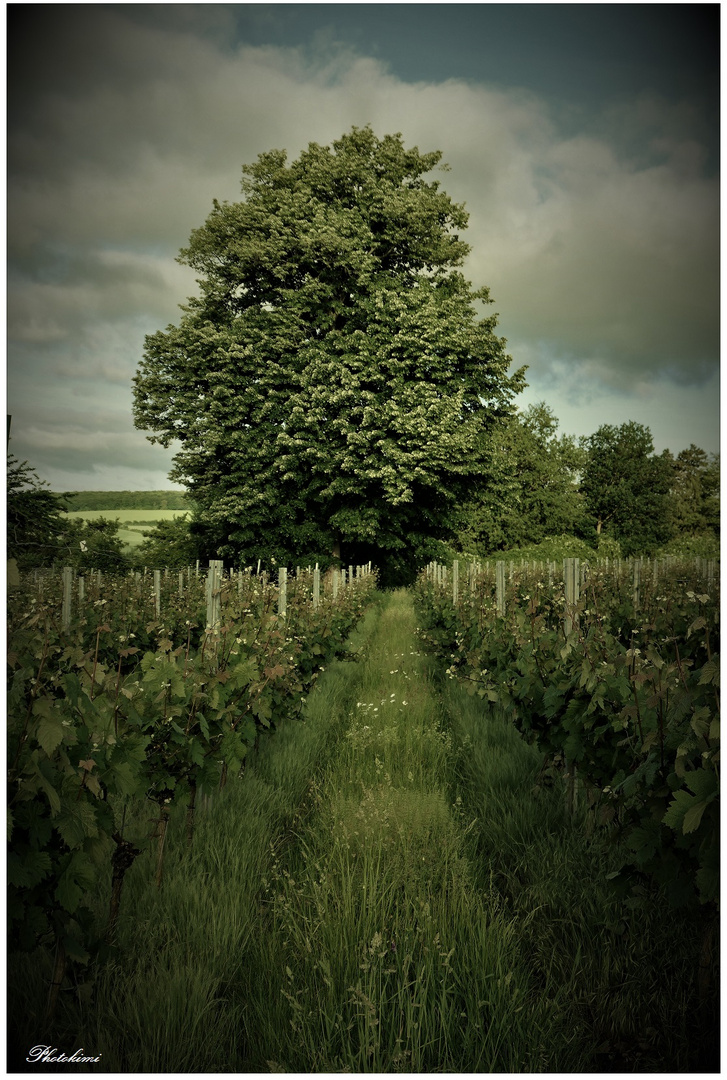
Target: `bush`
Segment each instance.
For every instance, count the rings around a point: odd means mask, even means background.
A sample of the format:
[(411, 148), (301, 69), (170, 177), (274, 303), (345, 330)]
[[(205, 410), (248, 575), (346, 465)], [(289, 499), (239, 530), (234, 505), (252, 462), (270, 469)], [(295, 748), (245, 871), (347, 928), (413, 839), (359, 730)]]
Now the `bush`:
[(554, 537), (547, 537), (542, 542), (491, 554), (487, 557), (507, 560), (550, 561), (559, 562), (566, 558), (578, 558), (582, 560), (593, 560), (598, 557), (598, 553), (584, 541), (571, 535), (563, 535)]
[(602, 534), (598, 539), (597, 552), (599, 558), (618, 559), (622, 558), (622, 551), (621, 546), (618, 540), (611, 536)]
[(708, 559), (720, 559), (720, 543), (713, 532), (688, 535), (682, 535), (675, 538), (657, 551), (657, 557), (674, 556), (680, 558), (702, 557)]
[(182, 516), (169, 520), (161, 520), (151, 529), (143, 532), (144, 540), (134, 553), (133, 560), (136, 566), (150, 566), (156, 568), (182, 568), (194, 563), (199, 556), (198, 547), (190, 531), (190, 522)]

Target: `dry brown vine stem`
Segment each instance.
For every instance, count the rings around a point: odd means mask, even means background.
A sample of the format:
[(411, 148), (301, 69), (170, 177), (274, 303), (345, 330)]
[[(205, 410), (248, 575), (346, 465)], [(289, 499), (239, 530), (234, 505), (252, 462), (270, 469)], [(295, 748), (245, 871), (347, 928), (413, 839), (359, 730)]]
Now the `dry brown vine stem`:
[(56, 939), (56, 953), (52, 980), (49, 989), (45, 1015), (45, 1021), (48, 1025), (53, 1021), (56, 1011), (61, 987), (66, 974), (67, 960), (66, 950), (61, 939), (57, 934)]

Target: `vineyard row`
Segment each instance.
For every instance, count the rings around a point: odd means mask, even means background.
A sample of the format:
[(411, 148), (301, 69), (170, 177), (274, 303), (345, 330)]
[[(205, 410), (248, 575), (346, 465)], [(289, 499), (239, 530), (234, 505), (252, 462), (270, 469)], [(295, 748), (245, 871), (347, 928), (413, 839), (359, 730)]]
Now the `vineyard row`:
[[(11, 594), (8, 663), (8, 833), (8, 914), (11, 939), (20, 949), (53, 948), (57, 961), (47, 1009), (51, 1017), (69, 962), (85, 965), (114, 945), (124, 876), (141, 852), (156, 847), (155, 881), (161, 887), (165, 838), (174, 805), (186, 806), (187, 842), (192, 846), (198, 795), (208, 797), (243, 767), (248, 752), (265, 733), (303, 713), (307, 694), (328, 660), (344, 653), (346, 639), (372, 597), (377, 577), (366, 568), (321, 578), (315, 569), (290, 578), (281, 570), (275, 586), (263, 576), (225, 574), (220, 564), (213, 564), (204, 580), (190, 572), (181, 596), (172, 577), (89, 577), (72, 613), (64, 612), (62, 574), (26, 581)], [(97, 897), (109, 895), (105, 926), (98, 923)], [(157, 807), (153, 830), (149, 832), (149, 803)]]
[(674, 905), (702, 904), (705, 912), (714, 911), (719, 900), (719, 774), (720, 746), (718, 569), (713, 565), (687, 562), (580, 565), (567, 559), (560, 574), (553, 565), (471, 566), (461, 582), (457, 563), (451, 572), (432, 564), (421, 574), (416, 587), (423, 639), (446, 663), (449, 676), (463, 681), (470, 690), (503, 710), (527, 740), (536, 744), (545, 756), (544, 776), (554, 782), (565, 775), (568, 808), (582, 814), (587, 830), (605, 829), (623, 856), (616, 884), (630, 904), (640, 903), (655, 884)]

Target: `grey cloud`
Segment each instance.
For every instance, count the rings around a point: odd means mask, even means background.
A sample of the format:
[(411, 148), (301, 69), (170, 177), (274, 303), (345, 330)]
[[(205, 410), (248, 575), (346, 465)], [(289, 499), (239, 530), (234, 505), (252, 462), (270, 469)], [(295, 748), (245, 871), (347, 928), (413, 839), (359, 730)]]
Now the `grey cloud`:
[(183, 291), (194, 291), (194, 275), (171, 259), (111, 250), (86, 252), (77, 255), (72, 266), (61, 265), (52, 275), (56, 280), (49, 283), (21, 277), (14, 277), (9, 285), (8, 331), (11, 338), (18, 341), (42, 343), (75, 339), (82, 345), (97, 324), (131, 317), (136, 320), (165, 318), (182, 298)]
[[(197, 5), (157, 8), (61, 5), (42, 8), (42, 21), (31, 28), (24, 72), (11, 74), (8, 162), (9, 332), (12, 395), (23, 397), (39, 379), (62, 411), (85, 398), (89, 411), (83, 429), (92, 433), (81, 451), (72, 426), (67, 429), (69, 462), (80, 473), (83, 460), (110, 465), (114, 456), (99, 437), (93, 414), (98, 407), (123, 420), (121, 427), (102, 425), (115, 439), (117, 466), (142, 469), (142, 457), (164, 453), (131, 428), (130, 381), (143, 349), (143, 335), (179, 318), (178, 304), (195, 291), (194, 275), (173, 259), (211, 209), (212, 199), (238, 199), (241, 166), (271, 147), (285, 147), (293, 159), (309, 141), (327, 143), (355, 124), (371, 123), (378, 134), (400, 130), (409, 145), (442, 150), (453, 171), (440, 177), (443, 187), (470, 211), (468, 276), (475, 285), (489, 284), (516, 363), (530, 363), (533, 380), (561, 388), (582, 380), (583, 394), (632, 393), (664, 376), (687, 387), (705, 382), (718, 364), (718, 186), (706, 171), (700, 124), (688, 109), (651, 97), (607, 109), (577, 136), (563, 134), (547, 104), (532, 94), (456, 81), (404, 84), (373, 59), (319, 41), (315, 50), (234, 45), (224, 5), (203, 15)], [(63, 430), (36, 416), (32, 447), (57, 474), (64, 459)]]
[(168, 475), (172, 462), (173, 451), (149, 444), (143, 433), (135, 430), (128, 417), (126, 424), (108, 410), (99, 414), (79, 411), (74, 422), (69, 416), (68, 410), (63, 410), (63, 416), (48, 416), (48, 409), (28, 409), (13, 415), (9, 451), (20, 460), (28, 460), (38, 473), (54, 490), (119, 489), (144, 490), (170, 487)]

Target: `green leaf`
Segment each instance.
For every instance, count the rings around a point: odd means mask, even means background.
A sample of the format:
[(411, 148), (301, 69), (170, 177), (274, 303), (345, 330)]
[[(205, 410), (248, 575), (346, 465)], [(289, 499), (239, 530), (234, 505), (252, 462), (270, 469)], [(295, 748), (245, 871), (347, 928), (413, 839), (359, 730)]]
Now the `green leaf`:
[(55, 820), (55, 828), (70, 849), (81, 847), (86, 837), (94, 837), (98, 835), (98, 829), (94, 807), (82, 798), (77, 800), (64, 800), (62, 811)]
[(85, 893), (93, 889), (96, 883), (96, 875), (89, 859), (84, 853), (74, 852), (60, 878), (54, 894), (56, 899), (66, 911), (72, 914), (77, 910)]
[[(62, 742), (64, 730), (60, 716), (49, 709), (39, 721), (36, 733), (37, 741), (46, 754), (51, 757)], [(40, 706), (42, 702), (36, 702), (36, 706)]]
[(32, 761), (33, 774), (48, 799), (51, 811), (51, 815), (54, 816), (59, 812), (61, 807), (60, 796), (53, 785), (44, 774), (34, 753)]
[(64, 935), (63, 939), (63, 943), (67, 956), (76, 962), (84, 965), (88, 963), (90, 959), (90, 955), (81, 942), (76, 937), (69, 935)]
[(707, 801), (701, 801), (692, 805), (687, 811), (684, 816), (682, 830), (685, 835), (693, 832), (697, 830), (701, 822), (705, 810), (708, 804)]
[(74, 673), (67, 673), (61, 677), (61, 683), (65, 696), (73, 707), (81, 705), (86, 696), (83, 692), (79, 677)]
[(52, 867), (51, 859), (49, 853), (30, 849), (21, 854), (13, 851), (9, 852), (7, 862), (7, 872), (8, 882), (15, 887), (21, 887), (30, 888), (42, 881), (50, 872)]
[(226, 731), (221, 742), (220, 752), (223, 759), (229, 767), (235, 768), (245, 759), (247, 748), (235, 731)]
[(720, 873), (718, 867), (706, 866), (701, 868), (697, 871), (695, 879), (700, 895), (700, 902), (705, 903), (715, 901), (719, 902), (720, 892)]
[(102, 782), (108, 789), (110, 793), (125, 796), (133, 796), (138, 792), (142, 779), (142, 774), (137, 761), (127, 753), (126, 756), (127, 760), (114, 760), (107, 769), (102, 772), (100, 778)]
[(676, 832), (681, 832), (685, 815), (694, 802), (694, 798), (686, 790), (675, 791), (672, 801), (662, 819), (663, 823), (667, 825)]
[(203, 766), (205, 758), (204, 748), (198, 739), (192, 739), (189, 743), (189, 755), (192, 762), (198, 766)]
[(719, 686), (720, 680), (720, 669), (718, 656), (714, 655), (702, 668), (699, 680), (699, 685), (712, 684)]
[(636, 865), (643, 866), (654, 856), (661, 846), (661, 840), (658, 822), (648, 821), (641, 826), (634, 828), (626, 837), (627, 846), (634, 852)]
[(701, 768), (687, 774), (685, 780), (686, 786), (700, 799), (708, 800), (717, 795), (719, 788), (719, 782), (718, 777), (714, 769), (707, 769)]
[(571, 733), (565, 740), (563, 747), (567, 761), (572, 762), (577, 762), (582, 760), (584, 756), (584, 750), (583, 741), (579, 733)]

